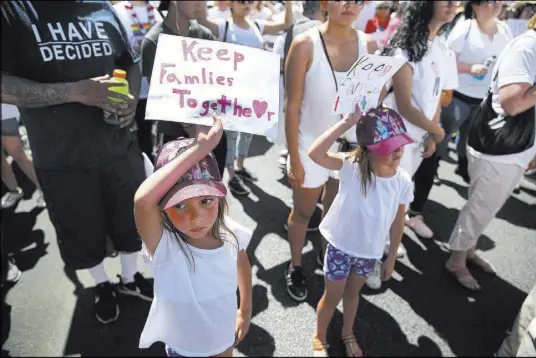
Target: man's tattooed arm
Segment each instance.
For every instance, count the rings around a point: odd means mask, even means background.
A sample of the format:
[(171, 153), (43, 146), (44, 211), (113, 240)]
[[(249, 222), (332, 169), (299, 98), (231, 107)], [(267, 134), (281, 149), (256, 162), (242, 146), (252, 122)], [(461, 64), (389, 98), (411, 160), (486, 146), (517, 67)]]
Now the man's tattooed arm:
[(71, 102), (73, 102), (73, 87), (74, 83), (55, 83), (47, 84), (34, 82), (23, 78), (1, 73), (1, 102), (7, 104), (12, 104), (20, 107), (39, 108)]

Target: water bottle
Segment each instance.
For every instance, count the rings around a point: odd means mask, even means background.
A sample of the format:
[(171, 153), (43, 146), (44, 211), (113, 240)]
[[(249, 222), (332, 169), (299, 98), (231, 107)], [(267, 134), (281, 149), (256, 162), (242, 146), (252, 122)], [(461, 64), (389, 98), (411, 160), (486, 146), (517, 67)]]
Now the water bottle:
[[(488, 57), (484, 63), (484, 65), (488, 71), (489, 72), (490, 72), (494, 65), (496, 61), (497, 57), (495, 56), (490, 56), (492, 57)], [(485, 74), (476, 76), (472, 76), (476, 79), (480, 81), (481, 81), (486, 77), (487, 73)]]
[[(109, 87), (109, 91), (119, 93), (124, 95), (129, 96), (129, 89), (127, 77), (127, 73), (124, 70), (116, 69), (113, 72), (113, 80), (116, 82), (122, 82), (126, 84), (123, 86)], [(119, 120), (118, 116), (114, 113), (109, 112), (104, 110), (104, 122), (115, 125), (119, 124)], [(122, 102), (122, 100), (112, 97), (107, 98), (115, 102)]]

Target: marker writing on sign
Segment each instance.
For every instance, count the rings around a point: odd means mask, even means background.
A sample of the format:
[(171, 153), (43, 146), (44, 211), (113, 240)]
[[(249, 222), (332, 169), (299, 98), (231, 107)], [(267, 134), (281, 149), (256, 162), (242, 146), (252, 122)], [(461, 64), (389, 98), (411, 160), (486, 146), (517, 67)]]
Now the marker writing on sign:
[(234, 78), (231, 77), (219, 76), (214, 77), (214, 73), (210, 71), (203, 67), (201, 69), (201, 73), (197, 75), (187, 75), (183, 74), (178, 76), (178, 75), (174, 73), (169, 71), (170, 70), (176, 68), (176, 64), (170, 63), (161, 63), (160, 77), (159, 78), (160, 84), (164, 84), (164, 79), (166, 83), (173, 83), (181, 85), (184, 84), (207, 84), (211, 85), (218, 84), (218, 85), (231, 87), (234, 82)]
[[(217, 60), (226, 62), (232, 60), (233, 64), (233, 68), (236, 73), (239, 63), (245, 61), (245, 56), (237, 51), (233, 51), (232, 54), (229, 54), (229, 50), (225, 49), (220, 49), (216, 51), (214, 56), (214, 49), (210, 47), (196, 47), (199, 43), (194, 40), (181, 40), (182, 48), (182, 52), (185, 62), (190, 60), (194, 63), (198, 61), (212, 62), (215, 56)], [(213, 42), (216, 44), (218, 42)]]
[(361, 56), (352, 67), (348, 72), (346, 78), (340, 86), (344, 86), (344, 82), (351, 80), (352, 77), (360, 77), (360, 75), (364, 75), (363, 71), (369, 71), (366, 75), (366, 80), (371, 80), (371, 75), (375, 74), (379, 77), (381, 77), (388, 73), (392, 67), (391, 65), (387, 65), (387, 66), (383, 63), (376, 64), (369, 62), (370, 58), (369, 56)]
[(232, 111), (233, 116), (249, 118), (254, 113), (259, 118), (263, 117), (265, 114), (268, 116), (267, 120), (270, 121), (272, 116), (276, 113), (272, 111), (268, 111), (268, 103), (265, 101), (253, 100), (251, 108), (239, 104), (240, 102), (239, 98), (229, 99), (224, 95), (219, 99), (211, 101), (205, 101), (200, 104), (199, 101), (192, 97), (186, 97), (186, 95), (191, 95), (192, 91), (177, 88), (173, 88), (172, 92), (179, 95), (179, 107), (184, 109), (185, 105), (192, 109), (199, 108), (199, 104), (203, 110), (200, 113), (201, 116), (207, 116), (210, 110), (216, 111), (221, 114), (225, 114)]

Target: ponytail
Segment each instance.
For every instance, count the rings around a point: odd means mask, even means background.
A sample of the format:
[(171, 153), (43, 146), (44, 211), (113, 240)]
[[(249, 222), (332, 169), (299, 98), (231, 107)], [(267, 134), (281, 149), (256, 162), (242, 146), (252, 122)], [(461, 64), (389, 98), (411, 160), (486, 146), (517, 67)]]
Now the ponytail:
[(472, 1), (468, 1), (465, 5), (464, 12), (464, 18), (467, 19), (471, 19), (474, 17), (475, 13), (474, 13)]
[(367, 191), (370, 185), (373, 185), (374, 177), (372, 170), (370, 155), (370, 151), (364, 146), (359, 146), (349, 157), (354, 163), (357, 162), (359, 167), (361, 182), (361, 186), (362, 192), (364, 197), (366, 197)]

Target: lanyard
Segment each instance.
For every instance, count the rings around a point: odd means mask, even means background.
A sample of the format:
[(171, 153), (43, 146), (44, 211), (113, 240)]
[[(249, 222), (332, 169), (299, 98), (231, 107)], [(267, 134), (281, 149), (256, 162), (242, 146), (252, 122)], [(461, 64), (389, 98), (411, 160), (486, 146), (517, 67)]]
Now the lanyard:
[[(329, 54), (328, 54), (324, 39), (319, 29), (319, 35), (322, 43), (324, 52), (331, 70), (335, 85), (336, 91), (337, 93), (338, 91), (338, 85), (336, 77), (332, 64)], [(341, 119), (343, 119), (343, 115), (341, 113), (340, 115)]]
[(127, 11), (128, 11), (129, 15), (132, 20), (133, 24), (131, 26), (132, 31), (135, 36), (142, 35), (143, 37), (156, 22), (153, 4), (152, 6), (148, 0), (147, 3), (146, 8), (148, 16), (148, 24), (141, 24), (141, 23), (135, 11), (134, 12), (134, 7), (130, 1), (127, 1), (124, 6)]

